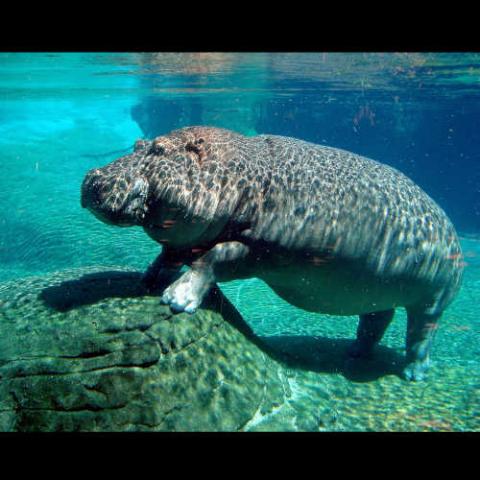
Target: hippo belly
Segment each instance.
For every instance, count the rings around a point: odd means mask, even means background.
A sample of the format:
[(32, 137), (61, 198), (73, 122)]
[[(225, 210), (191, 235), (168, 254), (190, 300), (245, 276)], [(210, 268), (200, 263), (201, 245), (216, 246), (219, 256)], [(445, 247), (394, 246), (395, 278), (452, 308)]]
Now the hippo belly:
[[(266, 283), (276, 294), (289, 303), (299, 308), (313, 312), (335, 315), (360, 315), (378, 311), (382, 311), (402, 306), (417, 305), (420, 300), (428, 297), (425, 292), (425, 287), (416, 280), (407, 276), (394, 278), (390, 278), (373, 273), (357, 262), (342, 260), (325, 260), (318, 258), (313, 261), (306, 261), (293, 257), (286, 265), (284, 256), (279, 262), (276, 258), (258, 260), (258, 254), (250, 262), (246, 261), (234, 271), (235, 278), (257, 277)], [(224, 271), (226, 280), (232, 273)]]

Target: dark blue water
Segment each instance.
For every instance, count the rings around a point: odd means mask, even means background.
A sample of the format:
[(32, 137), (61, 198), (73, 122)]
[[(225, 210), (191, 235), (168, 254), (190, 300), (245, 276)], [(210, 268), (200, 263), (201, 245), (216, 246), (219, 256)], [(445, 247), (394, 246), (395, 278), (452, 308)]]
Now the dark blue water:
[[(183, 75), (171, 75), (167, 79), (158, 75), (144, 76), (141, 84), (148, 90), (171, 88), (174, 81), (175, 88), (185, 91), (185, 97), (178, 98), (147, 94), (132, 110), (132, 115), (146, 136), (151, 137), (184, 125), (207, 123), (234, 129), (291, 136), (351, 150), (397, 167), (417, 182), (444, 207), (460, 230), (474, 233), (480, 231), (480, 165), (478, 116), (480, 111), (480, 56), (476, 54), (281, 54), (240, 55), (229, 65), (228, 72), (213, 72), (210, 76), (188, 72)], [(196, 94), (188, 95), (190, 89)]]

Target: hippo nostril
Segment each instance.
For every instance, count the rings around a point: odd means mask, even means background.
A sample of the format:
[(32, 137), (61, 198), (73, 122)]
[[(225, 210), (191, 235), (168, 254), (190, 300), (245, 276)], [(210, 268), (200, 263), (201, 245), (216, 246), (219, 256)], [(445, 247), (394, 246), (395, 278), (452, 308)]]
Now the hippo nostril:
[(98, 204), (98, 192), (94, 189), (89, 186), (84, 185), (84, 187), (82, 187), (81, 200), (81, 205), (83, 208), (87, 208), (93, 205)]
[(88, 172), (82, 184), (81, 189), (81, 205), (83, 208), (87, 208), (93, 205), (98, 205), (100, 202), (100, 194), (98, 182), (98, 169)]
[(81, 187), (81, 204), (82, 208), (87, 208), (90, 202), (90, 192), (89, 177), (87, 176), (84, 180)]

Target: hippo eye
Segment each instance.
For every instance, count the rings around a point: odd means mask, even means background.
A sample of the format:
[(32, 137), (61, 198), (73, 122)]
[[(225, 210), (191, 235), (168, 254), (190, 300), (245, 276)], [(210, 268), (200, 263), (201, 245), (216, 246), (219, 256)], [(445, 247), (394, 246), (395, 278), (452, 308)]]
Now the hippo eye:
[(152, 146), (152, 153), (156, 154), (157, 155), (164, 155), (165, 153), (165, 147), (160, 143), (158, 143), (154, 142)]
[(198, 155), (199, 153), (200, 155), (200, 149), (195, 145), (191, 143), (188, 143), (185, 148), (187, 152), (193, 152)]
[(147, 142), (144, 140), (140, 139), (135, 142), (134, 148), (134, 152), (138, 152), (143, 150), (146, 148)]
[(188, 152), (193, 152), (197, 157), (199, 162), (202, 163), (202, 162), (206, 156), (207, 155), (203, 146), (201, 146), (202, 142), (199, 142), (200, 139), (194, 143), (190, 142), (185, 146), (185, 150)]

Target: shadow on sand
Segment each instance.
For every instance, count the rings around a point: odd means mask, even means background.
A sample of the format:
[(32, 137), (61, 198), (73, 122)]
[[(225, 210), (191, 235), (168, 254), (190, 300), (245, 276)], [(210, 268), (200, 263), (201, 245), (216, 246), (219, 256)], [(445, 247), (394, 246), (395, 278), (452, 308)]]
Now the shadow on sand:
[[(357, 382), (368, 382), (387, 375), (400, 375), (404, 360), (402, 356), (393, 349), (381, 346), (377, 347), (374, 358), (366, 360), (348, 360), (347, 349), (352, 340), (321, 337), (297, 336), (278, 336), (262, 337), (255, 334), (236, 309), (217, 287), (213, 287), (201, 308), (219, 312), (230, 323), (258, 347), (273, 359), (287, 368), (298, 369), (322, 373), (339, 373), (349, 380)], [(106, 271), (83, 275), (80, 279), (66, 281), (44, 289), (39, 297), (47, 306), (58, 311), (63, 312), (86, 305), (92, 305), (106, 298), (128, 298), (146, 296), (159, 296), (165, 286), (159, 286), (153, 290), (149, 290), (141, 283), (142, 273), (138, 272)]]
[(395, 350), (381, 345), (376, 348), (372, 358), (366, 359), (351, 359), (346, 352), (354, 339), (334, 339), (326, 337), (294, 336), (271, 336), (260, 338), (275, 358), (288, 368), (299, 369), (322, 373), (337, 373), (354, 382), (369, 382), (388, 375), (395, 375), (401, 377), (404, 360), (403, 356)]

